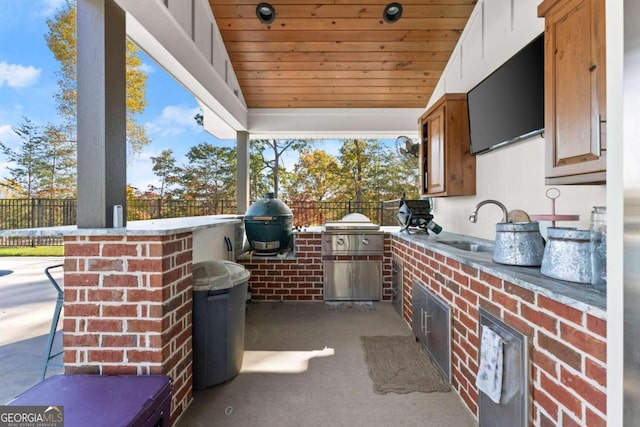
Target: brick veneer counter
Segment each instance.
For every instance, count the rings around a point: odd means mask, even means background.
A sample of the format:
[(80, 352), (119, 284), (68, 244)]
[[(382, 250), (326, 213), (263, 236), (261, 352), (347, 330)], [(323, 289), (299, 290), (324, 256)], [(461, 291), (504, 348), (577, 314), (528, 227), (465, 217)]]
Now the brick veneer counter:
[(591, 285), (568, 282), (547, 277), (541, 274), (539, 267), (525, 267), (504, 265), (493, 262), (491, 252), (473, 252), (456, 249), (439, 241), (469, 240), (483, 244), (492, 244), (493, 242), (477, 238), (444, 232), (438, 235), (416, 234), (409, 235), (405, 232), (389, 232), (396, 238), (425, 249), (445, 256), (451, 259), (517, 285), (523, 288), (543, 295), (566, 305), (593, 315), (602, 319), (606, 319), (606, 296), (594, 289)]
[[(294, 232), (294, 251), (284, 256), (263, 256), (246, 254), (238, 258), (237, 262), (244, 265), (251, 273), (249, 281), (253, 300), (260, 301), (313, 301), (320, 302), (324, 301), (323, 284), (322, 231), (320, 227), (312, 227), (300, 232)], [(366, 257), (371, 260), (381, 260), (383, 265), (382, 301), (390, 301), (393, 294), (392, 286), (391, 241), (389, 235), (385, 233), (384, 255)], [(341, 255), (340, 260), (362, 259), (362, 256)]]
[(194, 256), (194, 236), (200, 232), (242, 222), (236, 215), (195, 217), (129, 222), (125, 228), (94, 228), (61, 227), (7, 232), (11, 235), (32, 235), (64, 236), (64, 316), (63, 327), (64, 365), (66, 374), (134, 375), (165, 374), (172, 378), (172, 392), (171, 417), (173, 423), (192, 401), (192, 267)]
[(412, 285), (416, 283), (434, 293), (451, 307), (452, 326), (451, 335), (451, 356), (452, 386), (472, 413), (478, 417), (479, 392), (475, 384), (480, 352), (480, 334), (479, 307), (483, 307), (528, 337), (530, 345), (530, 367), (531, 425), (535, 427), (558, 426), (605, 427), (607, 418), (606, 397), (607, 346), (605, 298), (589, 286), (553, 280), (540, 275), (536, 268), (502, 266), (491, 261), (491, 253), (479, 254), (458, 250), (437, 242), (437, 240), (461, 240), (469, 237), (446, 233), (436, 236), (391, 232), (391, 248), (394, 259), (403, 265), (403, 300), (405, 321), (412, 323)]

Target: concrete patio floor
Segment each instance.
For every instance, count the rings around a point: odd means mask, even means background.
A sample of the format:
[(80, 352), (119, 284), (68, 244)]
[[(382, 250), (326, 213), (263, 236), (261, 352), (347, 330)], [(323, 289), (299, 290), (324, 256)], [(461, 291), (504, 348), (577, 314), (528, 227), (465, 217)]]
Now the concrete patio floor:
[[(53, 315), (57, 293), (44, 274), (44, 269), (49, 266), (59, 264), (63, 261), (62, 257), (0, 257), (0, 385), (0, 404), (6, 403), (40, 381), (47, 341)], [(63, 372), (61, 356), (52, 360), (47, 372), (47, 377)], [(54, 354), (61, 350), (61, 333), (58, 332), (53, 350)], [(52, 270), (53, 277), (61, 284), (62, 269)], [(59, 329), (63, 326), (60, 320)]]
[[(249, 305), (246, 328), (246, 348), (242, 372), (231, 381), (202, 391), (194, 391), (194, 402), (178, 421), (177, 426), (328, 426), (378, 426), (474, 427), (478, 424), (454, 392), (440, 393), (376, 394), (368, 374), (359, 336), (390, 335), (411, 335), (410, 329), (388, 303), (375, 303), (371, 309), (333, 307), (323, 303), (261, 303)], [(0, 406), (40, 381), (46, 343), (57, 294), (44, 274), (45, 267), (63, 262), (61, 257), (37, 258), (0, 258), (0, 385)], [(63, 373), (60, 359), (54, 361), (47, 371), (47, 376)], [(59, 333), (53, 351), (61, 349)], [(57, 281), (61, 279), (62, 273), (59, 269), (54, 275)]]
[(202, 391), (194, 391), (194, 402), (178, 421), (177, 426), (310, 426), (382, 426), (470, 427), (478, 424), (455, 392), (441, 393), (376, 394), (368, 374), (359, 336), (392, 335), (410, 335), (411, 331), (389, 303), (376, 303), (373, 311), (332, 308), (323, 303), (260, 303), (249, 306), (246, 329), (246, 349), (241, 373), (231, 381)]

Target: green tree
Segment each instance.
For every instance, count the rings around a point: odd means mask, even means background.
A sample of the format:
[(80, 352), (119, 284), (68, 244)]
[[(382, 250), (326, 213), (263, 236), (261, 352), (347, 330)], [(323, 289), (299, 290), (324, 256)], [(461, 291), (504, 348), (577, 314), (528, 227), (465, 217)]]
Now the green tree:
[(47, 163), (45, 162), (46, 150), (46, 138), (41, 129), (34, 124), (30, 119), (24, 117), (24, 122), (18, 127), (13, 129), (21, 140), (17, 149), (13, 149), (0, 141), (0, 149), (5, 155), (8, 161), (14, 164), (15, 166), (7, 168), (10, 177), (3, 177), (14, 189), (17, 188), (19, 197), (31, 198), (37, 196), (39, 192), (43, 189), (43, 178), (47, 172)]
[[(71, 133), (67, 139), (73, 139), (76, 118), (77, 104), (77, 51), (76, 28), (77, 9), (75, 1), (67, 0), (57, 11), (53, 19), (47, 19), (48, 32), (45, 37), (48, 47), (60, 64), (59, 78), (58, 82), (59, 90), (55, 95), (58, 111), (67, 124)], [(126, 74), (127, 138), (130, 152), (137, 153), (150, 142), (144, 127), (137, 122), (138, 115), (142, 113), (147, 105), (145, 97), (147, 75), (141, 68), (142, 63), (138, 55), (138, 49), (131, 41), (127, 39), (126, 54)]]
[(276, 198), (279, 197), (280, 187), (280, 182), (282, 177), (281, 170), (282, 156), (288, 150), (292, 150), (299, 151), (309, 146), (310, 142), (304, 139), (290, 139), (284, 140), (268, 139), (250, 140), (250, 151), (259, 157), (261, 164), (261, 173), (264, 174), (266, 173), (267, 179), (273, 183), (273, 192)]
[(149, 188), (153, 191), (157, 191), (161, 200), (165, 198), (166, 196), (171, 195), (171, 186), (175, 184), (179, 181), (177, 175), (178, 169), (176, 165), (176, 161), (173, 155), (173, 151), (170, 149), (164, 149), (158, 157), (151, 157), (152, 163), (152, 170), (157, 177), (161, 180), (160, 188)]
[(418, 177), (417, 160), (399, 156), (392, 150), (384, 146), (380, 140), (346, 140), (341, 148), (339, 158), (341, 174), (340, 188), (336, 189), (342, 200), (353, 200), (357, 203), (366, 202), (376, 202), (398, 198), (405, 191), (408, 197), (417, 197), (417, 181)]
[(410, 155), (406, 155), (400, 156), (394, 153), (391, 163), (390, 170), (386, 173), (389, 177), (389, 185), (386, 189), (387, 193), (385, 199), (389, 200), (397, 198), (405, 192), (407, 199), (419, 199), (419, 171), (418, 158)]
[(265, 194), (272, 191), (273, 186), (273, 182), (270, 176), (266, 173), (264, 173), (265, 169), (265, 165), (263, 161), (263, 157), (258, 153), (251, 151), (249, 161), (249, 172), (250, 200), (257, 200)]
[(346, 200), (354, 200), (356, 204), (364, 202), (367, 198), (365, 192), (371, 189), (370, 185), (373, 178), (378, 171), (376, 159), (374, 159), (374, 151), (379, 151), (380, 144), (374, 140), (362, 140), (355, 139), (344, 141), (343, 145), (340, 150), (339, 160), (341, 164), (342, 188), (342, 193)]
[(317, 202), (329, 200), (336, 192), (336, 183), (340, 181), (337, 175), (339, 167), (337, 159), (333, 156), (328, 154), (323, 150), (314, 149), (316, 150), (303, 149), (300, 154), (299, 158), (293, 169), (293, 178), (287, 190), (290, 199), (298, 201), (315, 201)]
[(200, 143), (190, 149), (186, 156), (188, 161), (187, 165), (178, 169), (181, 181), (183, 185), (181, 196), (187, 199), (200, 199), (215, 202), (235, 198), (237, 160), (235, 150), (227, 147), (217, 147), (207, 143)]
[(64, 127), (57, 126), (50, 124), (45, 127), (44, 132), (45, 152), (44, 161), (47, 166), (47, 170), (42, 179), (43, 190), (46, 190), (46, 196), (52, 198), (69, 198), (75, 196), (76, 182), (76, 155), (75, 145), (76, 141), (67, 139), (68, 135)]

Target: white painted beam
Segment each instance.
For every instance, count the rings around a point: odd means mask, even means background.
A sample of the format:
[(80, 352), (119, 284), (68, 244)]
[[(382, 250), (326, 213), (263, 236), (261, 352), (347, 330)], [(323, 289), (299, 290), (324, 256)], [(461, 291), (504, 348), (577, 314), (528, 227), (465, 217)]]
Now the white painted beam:
[(419, 108), (393, 109), (249, 109), (249, 127), (252, 138), (367, 138), (394, 138), (400, 135), (405, 135), (415, 138), (418, 134), (417, 120), (424, 111)]
[[(189, 32), (185, 31), (185, 15), (179, 22), (161, 0), (115, 0), (127, 13), (127, 35), (142, 49), (219, 118), (216, 128), (223, 139), (239, 130), (247, 130), (247, 109), (238, 88), (232, 88), (225, 79), (215, 69), (212, 63), (212, 55), (201, 52), (193, 37), (193, 30)], [(210, 26), (197, 30), (209, 33), (215, 29)], [(191, 7), (191, 1), (181, 3)], [(173, 3), (175, 7), (179, 7), (180, 3)], [(230, 81), (235, 83), (235, 78)], [(199, 41), (201, 36), (196, 37)]]

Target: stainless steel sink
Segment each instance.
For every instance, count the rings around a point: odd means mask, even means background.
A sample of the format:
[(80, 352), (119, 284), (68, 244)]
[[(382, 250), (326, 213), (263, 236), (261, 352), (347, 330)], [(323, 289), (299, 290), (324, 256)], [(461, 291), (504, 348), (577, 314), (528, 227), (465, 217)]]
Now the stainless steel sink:
[(470, 241), (460, 240), (439, 240), (436, 242), (461, 250), (471, 252), (485, 252), (492, 253), (494, 249), (493, 245), (479, 243)]

